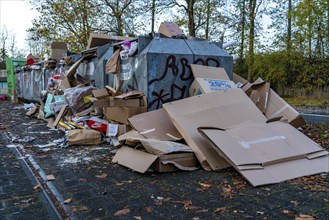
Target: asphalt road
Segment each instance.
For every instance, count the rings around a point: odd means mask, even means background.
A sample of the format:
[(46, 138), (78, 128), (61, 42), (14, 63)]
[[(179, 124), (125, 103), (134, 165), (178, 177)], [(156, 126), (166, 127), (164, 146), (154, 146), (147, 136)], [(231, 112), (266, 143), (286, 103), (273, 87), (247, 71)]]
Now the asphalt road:
[[(65, 134), (61, 131), (49, 130), (46, 126), (46, 122), (33, 118), (28, 118), (22, 104), (12, 104), (8, 102), (0, 102), (0, 129), (9, 137), (11, 144), (21, 145), (20, 153), (27, 158), (31, 157), (35, 164), (31, 164), (31, 160), (26, 160), (42, 185), (64, 219), (196, 219), (295, 219), (299, 217), (310, 217), (323, 220), (329, 219), (329, 178), (327, 174), (322, 174), (304, 177), (275, 184), (259, 187), (253, 187), (237, 172), (232, 168), (216, 172), (209, 172), (201, 169), (190, 172), (157, 173), (149, 172), (145, 174), (138, 173), (111, 162), (116, 150), (114, 146), (105, 143), (97, 146), (85, 146), (63, 147), (60, 143)], [(35, 184), (28, 176), (23, 168), (14, 167), (19, 158), (7, 147), (8, 142), (0, 141), (0, 147), (1, 151), (0, 190), (1, 199), (0, 210), (0, 219), (51, 219), (50, 210), (34, 188)], [(315, 127), (307, 126), (303, 131), (327, 149), (329, 131), (328, 127)], [(12, 170), (20, 173), (12, 176), (12, 183), (23, 183), (25, 191), (13, 186), (11, 193), (5, 193), (4, 189), (10, 182), (2, 177)], [(13, 202), (10, 209), (2, 205), (11, 203), (12, 192), (20, 202)], [(54, 180), (45, 180), (42, 174), (53, 175)], [(30, 199), (27, 208), (20, 208), (26, 199)], [(18, 216), (15, 212), (16, 208), (20, 210)], [(54, 189), (48, 189), (49, 185)]]

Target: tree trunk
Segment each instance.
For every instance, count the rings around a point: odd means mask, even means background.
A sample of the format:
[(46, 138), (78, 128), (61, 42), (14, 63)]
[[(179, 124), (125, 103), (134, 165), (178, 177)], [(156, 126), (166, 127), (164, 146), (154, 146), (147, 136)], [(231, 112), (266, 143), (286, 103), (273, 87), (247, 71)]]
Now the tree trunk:
[(152, 0), (152, 24), (150, 25), (152, 25), (151, 29), (151, 33), (154, 33), (154, 29), (155, 17), (155, 0)]
[(257, 0), (250, 0), (249, 3), (249, 18), (250, 22), (249, 37), (249, 53), (248, 72), (248, 81), (252, 81), (253, 80), (254, 64), (254, 46), (255, 34), (254, 30), (255, 20), (255, 12), (256, 4)]
[(206, 22), (205, 37), (208, 41), (209, 39), (209, 28), (210, 12), (210, 0), (207, 0), (207, 13)]
[(246, 14), (245, 5), (245, 1), (247, 0), (242, 0), (241, 17), (242, 15), (241, 22), (241, 37), (240, 54), (240, 59), (241, 63), (244, 57), (244, 45), (245, 35), (244, 37), (245, 33), (245, 12)]
[(292, 0), (288, 0), (288, 7), (287, 22), (288, 26), (287, 29), (287, 49), (288, 59), (290, 59), (291, 52), (291, 48), (292, 44), (291, 44), (292, 28), (291, 30), (292, 26)]
[(188, 16), (188, 23), (189, 35), (193, 37), (195, 37), (195, 30), (194, 13), (194, 0), (186, 0), (187, 4), (188, 8), (187, 6), (188, 12), (187, 10)]

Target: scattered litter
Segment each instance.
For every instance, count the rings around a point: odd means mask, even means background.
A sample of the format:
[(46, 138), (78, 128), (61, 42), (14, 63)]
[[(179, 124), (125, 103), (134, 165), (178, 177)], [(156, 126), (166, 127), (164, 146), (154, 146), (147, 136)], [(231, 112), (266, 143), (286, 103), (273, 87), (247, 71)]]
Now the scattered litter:
[(55, 178), (54, 175), (47, 175), (46, 178), (48, 181), (52, 181), (56, 179)]
[(54, 143), (47, 143), (49, 144), (41, 145), (34, 145), (35, 147), (42, 148), (46, 148), (56, 146), (56, 144)]

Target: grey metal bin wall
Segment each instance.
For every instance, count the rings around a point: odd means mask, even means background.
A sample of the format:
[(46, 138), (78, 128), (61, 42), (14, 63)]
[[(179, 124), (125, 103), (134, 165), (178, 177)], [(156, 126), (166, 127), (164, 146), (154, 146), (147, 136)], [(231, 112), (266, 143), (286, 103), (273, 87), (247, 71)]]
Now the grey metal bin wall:
[(107, 60), (111, 57), (113, 52), (113, 48), (111, 47), (110, 49), (110, 44), (107, 44), (97, 48), (92, 48), (88, 50), (84, 51), (82, 51), (82, 54), (86, 53), (91, 52), (91, 51), (96, 53), (96, 57), (93, 58), (88, 60), (83, 61), (79, 66), (76, 72), (88, 80), (92, 82), (96, 87), (100, 88), (104, 88), (108, 81), (108, 76), (105, 72), (105, 67)]
[[(149, 39), (143, 37), (139, 37), (138, 42), (149, 42), (145, 48), (139, 47), (142, 51), (137, 55), (121, 62), (121, 79), (125, 79), (121, 91), (124, 92), (135, 90), (144, 91), (148, 99), (148, 111), (154, 110), (162, 107), (164, 103), (188, 97), (189, 93), (189, 88), (194, 78), (190, 68), (190, 64), (198, 64), (225, 68), (228, 75), (232, 80), (233, 57), (225, 52), (218, 44), (207, 41), (201, 41), (180, 39), (162, 38), (157, 38)], [(109, 85), (113, 85), (113, 77), (109, 77)], [(129, 74), (122, 73), (130, 68)]]

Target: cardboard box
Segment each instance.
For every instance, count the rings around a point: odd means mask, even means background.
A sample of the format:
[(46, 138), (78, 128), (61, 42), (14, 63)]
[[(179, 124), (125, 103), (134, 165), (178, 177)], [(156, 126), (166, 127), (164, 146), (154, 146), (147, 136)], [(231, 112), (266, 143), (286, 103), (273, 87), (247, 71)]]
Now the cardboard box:
[(218, 128), (199, 128), (200, 131), (214, 148), (221, 155), (254, 186), (276, 183), (286, 180), (295, 178), (307, 175), (311, 175), (329, 171), (329, 160), (328, 153), (316, 143), (300, 132), (292, 126), (286, 123), (280, 122), (274, 122), (270, 123), (243, 123), (228, 129)]
[(67, 55), (67, 44), (64, 42), (52, 42), (51, 47), (51, 58), (54, 59), (61, 59)]
[(129, 118), (135, 115), (143, 113), (147, 111), (147, 101), (145, 96), (144, 95), (142, 99), (143, 101), (143, 106), (137, 107), (106, 107), (104, 113), (109, 120), (111, 120), (125, 124), (129, 124), (128, 119)]
[(159, 27), (158, 32), (168, 37), (174, 37), (172, 36), (182, 35), (183, 33), (183, 31), (179, 28), (177, 24), (172, 22), (162, 22)]
[(240, 88), (249, 96), (251, 92), (251, 88), (252, 84), (242, 77), (237, 74), (233, 73), (233, 81), (237, 84), (235, 85), (239, 85), (238, 87)]
[(245, 93), (240, 89), (232, 89), (225, 92), (216, 92), (204, 94), (199, 96), (195, 96), (180, 100), (164, 104), (163, 107), (167, 112), (176, 128), (181, 133), (188, 145), (194, 152), (203, 168), (207, 170), (219, 170), (230, 166), (227, 161), (218, 154), (201, 135), (196, 129), (201, 126), (228, 127), (246, 121), (263, 122), (265, 123), (267, 119), (259, 110)]
[(103, 132), (107, 132), (107, 128), (109, 123), (108, 122), (108, 121), (95, 117), (91, 117), (88, 121), (88, 127), (92, 129), (98, 130)]
[(112, 162), (117, 163), (124, 166), (141, 173), (145, 173), (149, 168), (153, 169), (159, 172), (167, 172), (176, 171), (180, 169), (195, 170), (196, 159), (193, 157), (193, 153), (179, 153), (179, 152), (171, 154), (158, 156), (139, 150), (125, 146), (121, 146), (123, 147), (119, 148), (112, 161)]
[(226, 91), (233, 88), (237, 88), (237, 87), (233, 81), (230, 81), (228, 76), (224, 68), (221, 68), (205, 66), (193, 64), (191, 64), (191, 69), (195, 79), (190, 87), (189, 91), (189, 95), (192, 96), (198, 95), (211, 92), (218, 91)]
[(164, 109), (160, 109), (140, 114), (134, 116), (128, 119), (128, 120), (133, 127), (135, 129), (146, 138), (150, 138), (165, 141), (175, 140), (179, 140), (183, 138), (182, 136), (173, 124), (170, 119), (167, 113)]

